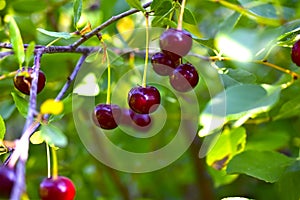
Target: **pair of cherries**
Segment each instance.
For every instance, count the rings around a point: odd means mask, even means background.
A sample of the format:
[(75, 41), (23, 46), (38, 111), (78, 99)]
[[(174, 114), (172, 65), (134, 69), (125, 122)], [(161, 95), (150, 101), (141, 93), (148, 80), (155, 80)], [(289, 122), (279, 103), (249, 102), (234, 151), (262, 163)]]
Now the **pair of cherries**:
[(128, 99), (129, 109), (121, 109), (118, 105), (114, 104), (98, 104), (95, 108), (93, 114), (93, 119), (95, 124), (100, 127), (104, 129), (112, 129), (116, 128), (120, 124), (130, 126), (134, 128), (145, 127), (151, 124), (151, 119), (149, 114), (153, 112), (157, 109), (160, 104), (160, 94), (157, 88), (153, 86), (149, 86), (143, 87), (144, 86), (139, 86), (131, 89), (128, 94)]
[[(43, 200), (73, 200), (76, 192), (75, 187), (73, 183), (69, 178), (63, 176), (59, 176), (55, 178), (52, 177), (43, 179), (40, 185), (39, 192), (40, 198)], [(0, 198), (9, 198), (11, 194), (16, 178), (15, 170), (14, 169), (7, 166), (1, 166), (0, 169)]]

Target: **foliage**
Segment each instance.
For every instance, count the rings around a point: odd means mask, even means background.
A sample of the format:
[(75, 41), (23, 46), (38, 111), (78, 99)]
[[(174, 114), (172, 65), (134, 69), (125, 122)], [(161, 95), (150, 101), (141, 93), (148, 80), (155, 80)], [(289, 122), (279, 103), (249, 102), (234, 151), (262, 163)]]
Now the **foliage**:
[[(169, 166), (153, 172), (136, 174), (117, 171), (106, 166), (92, 156), (78, 134), (73, 114), (82, 117), (80, 112), (74, 113), (86, 105), (79, 101), (72, 105), (72, 93), (88, 97), (95, 97), (95, 102), (105, 102), (107, 91), (107, 70), (103, 63), (96, 66), (97, 72), (83, 77), (79, 74), (77, 79), (82, 80), (76, 87), (69, 80), (80, 56), (70, 45), (82, 40), (79, 47), (95, 48), (86, 60), (87, 65), (94, 67), (91, 63), (100, 58), (101, 62), (105, 61), (103, 53), (99, 47), (105, 47), (102, 42), (115, 51), (107, 51), (111, 62), (111, 82), (118, 98), (126, 99), (127, 92), (131, 87), (141, 84), (140, 78), (142, 73), (140, 66), (145, 62), (142, 49), (131, 49), (135, 40), (144, 41), (144, 38), (135, 38), (139, 34), (131, 29), (145, 28), (144, 14), (148, 13), (151, 26), (155, 28), (177, 27), (181, 1), (165, 0), (154, 0), (149, 7), (143, 7), (139, 0), (115, 0), (111, 1), (91, 0), (84, 1), (78, 0), (0, 0), (0, 116), (0, 155), (3, 162), (8, 158), (9, 142), (20, 137), (29, 112), (28, 105), (31, 99), (15, 90), (12, 80), (16, 70), (23, 65), (33, 66), (36, 58), (33, 54), (41, 47), (55, 46), (70, 47), (68, 51), (50, 50), (41, 57), (41, 68), (47, 77), (47, 83), (44, 89), (37, 97), (37, 112), (39, 112), (43, 103), (53, 99), (58, 95), (66, 83), (71, 86), (61, 100), (59, 106), (64, 108), (61, 114), (52, 100), (50, 109), (41, 114), (53, 113), (41, 126), (32, 136), (26, 168), (27, 192), (30, 199), (37, 199), (39, 182), (47, 175), (45, 143), (58, 147), (59, 172), (73, 180), (77, 190), (76, 199), (220, 199), (234, 196), (252, 199), (299, 199), (300, 172), (299, 161), (300, 135), (300, 93), (300, 69), (290, 60), (290, 51), (294, 42), (299, 39), (300, 14), (300, 5), (298, 0), (257, 1), (243, 0), (230, 1), (222, 0), (199, 1), (195, 0), (187, 0), (183, 18), (183, 27), (193, 35), (193, 48), (187, 59), (198, 64), (195, 65), (201, 76), (201, 80), (194, 91), (198, 99), (198, 105), (189, 105), (188, 101), (190, 96), (181, 96), (189, 107), (199, 107), (198, 126), (198, 133), (188, 150)], [(165, 123), (157, 134), (147, 139), (142, 138), (144, 133), (134, 133), (140, 137), (133, 137), (118, 128), (111, 132), (107, 132), (107, 137), (118, 147), (136, 153), (154, 151), (168, 144), (176, 135), (181, 118), (179, 110), (181, 105), (175, 94), (166, 87), (157, 86), (161, 92), (162, 104), (168, 115)], [(91, 34), (93, 30), (115, 15), (125, 12), (132, 8), (140, 10), (103, 27), (100, 31), (101, 35)], [(157, 77), (149, 68), (148, 72), (149, 80), (156, 79), (166, 85), (170, 84), (165, 78)], [(134, 68), (134, 73), (129, 73), (129, 81), (120, 83), (124, 75)], [(159, 35), (152, 34), (151, 39), (156, 42)], [(12, 49), (6, 48), (8, 43), (12, 43)], [(35, 113), (37, 118), (41, 117), (40, 113)], [(158, 117), (163, 111), (152, 116)]]

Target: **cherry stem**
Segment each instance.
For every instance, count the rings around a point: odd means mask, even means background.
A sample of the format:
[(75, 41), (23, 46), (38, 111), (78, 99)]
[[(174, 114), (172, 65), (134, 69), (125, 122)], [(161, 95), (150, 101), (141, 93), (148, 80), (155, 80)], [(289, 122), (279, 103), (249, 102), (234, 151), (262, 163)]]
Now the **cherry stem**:
[(178, 21), (177, 29), (180, 30), (182, 30), (183, 17), (185, 5), (186, 4), (186, 0), (182, 0), (180, 12), (179, 16)]
[(51, 176), (51, 168), (50, 153), (49, 146), (47, 142), (44, 144), (46, 144), (46, 148), (47, 162), (47, 177), (50, 178)]
[(146, 87), (147, 83), (146, 79), (147, 77), (148, 62), (149, 56), (149, 18), (148, 13), (145, 13), (146, 30), (146, 44), (145, 61), (144, 70), (142, 83), (142, 87)]
[(107, 77), (108, 75), (107, 82), (107, 89), (106, 104), (110, 104), (111, 102), (111, 66), (106, 44), (103, 42), (102, 41), (104, 53), (104, 60), (106, 60), (107, 64)]
[(52, 169), (52, 178), (55, 179), (58, 177), (58, 168), (57, 153), (55, 147), (51, 147), (52, 159), (53, 168)]

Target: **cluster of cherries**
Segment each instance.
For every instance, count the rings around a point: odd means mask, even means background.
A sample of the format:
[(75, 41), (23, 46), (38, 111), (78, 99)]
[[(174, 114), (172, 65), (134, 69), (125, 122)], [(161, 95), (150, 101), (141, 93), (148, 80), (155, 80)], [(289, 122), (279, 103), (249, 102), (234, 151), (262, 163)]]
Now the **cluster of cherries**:
[[(73, 200), (76, 192), (75, 187), (73, 183), (69, 178), (62, 176), (58, 176), (56, 177), (44, 178), (40, 184), (39, 191), (40, 198), (43, 200)], [(0, 199), (4, 198), (8, 199), (10, 197), (13, 187), (14, 184), (16, 180), (16, 174), (14, 169), (7, 166), (1, 166), (0, 169)]]
[[(187, 31), (174, 29), (171, 28), (167, 30), (161, 35), (159, 43), (162, 51), (153, 55), (151, 61), (154, 71), (158, 74), (164, 76), (169, 76), (172, 87), (179, 92), (187, 92), (196, 86), (199, 80), (198, 74), (195, 68), (192, 64), (188, 63), (181, 64), (182, 57), (186, 55), (190, 50), (192, 46), (192, 37)], [(161, 98), (158, 89), (153, 86), (138, 86), (131, 89), (128, 94), (128, 101), (129, 109), (121, 109), (117, 104), (98, 104), (95, 108), (92, 117), (95, 124), (101, 128), (110, 130), (116, 128), (119, 124), (132, 126), (137, 129), (149, 126), (151, 122), (150, 114), (159, 108)]]
[(182, 58), (187, 55), (190, 50), (192, 46), (192, 37), (190, 33), (184, 30), (181, 30), (170, 28), (161, 35), (159, 43), (161, 51), (154, 54), (151, 59), (152, 66), (154, 71), (158, 74), (162, 76), (169, 76), (171, 86), (177, 91), (182, 92), (186, 92), (192, 90), (197, 84), (199, 80), (198, 73), (195, 68), (191, 63), (182, 63)]

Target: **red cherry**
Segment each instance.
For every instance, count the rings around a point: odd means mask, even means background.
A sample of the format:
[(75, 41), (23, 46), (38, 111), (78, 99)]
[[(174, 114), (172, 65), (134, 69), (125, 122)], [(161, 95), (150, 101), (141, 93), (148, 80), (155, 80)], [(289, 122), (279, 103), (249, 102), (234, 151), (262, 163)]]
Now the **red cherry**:
[(292, 48), (291, 55), (292, 61), (298, 66), (300, 66), (300, 40), (299, 40), (295, 42)]
[(167, 55), (161, 52), (159, 52), (155, 54), (151, 57), (151, 61), (153, 68), (153, 70), (158, 74), (164, 76), (170, 75), (176, 66), (175, 65), (172, 59)]
[(149, 114), (140, 114), (135, 112), (131, 110), (129, 110), (130, 116), (132, 120), (137, 126), (144, 127), (148, 126), (151, 122), (151, 118), (150, 118)]
[(59, 176), (56, 178), (44, 178), (40, 184), (39, 193), (41, 199), (44, 200), (73, 200), (76, 192), (75, 187), (73, 183), (69, 178), (63, 176)]
[(15, 171), (13, 169), (6, 166), (1, 166), (0, 169), (0, 197), (3, 198), (9, 198), (14, 184), (16, 178)]
[(179, 30), (171, 28), (162, 33), (160, 37), (160, 41), (159, 42), (161, 50), (166, 54), (170, 55), (173, 59), (174, 60), (178, 60), (178, 58), (185, 56), (190, 50), (192, 46), (192, 37), (190, 33), (184, 30)]
[(185, 63), (180, 65), (175, 69), (170, 77), (170, 83), (174, 89), (180, 92), (186, 92), (192, 90), (197, 84), (199, 80), (199, 78), (198, 73), (193, 65), (189, 63)]
[(151, 86), (144, 87), (140, 86), (133, 88), (129, 91), (128, 96), (128, 100), (129, 106), (134, 112), (142, 114), (148, 114), (155, 111), (158, 107), (160, 103), (160, 94), (158, 90), (155, 87)]
[[(33, 73), (33, 68), (29, 68), (26, 70), (25, 68), (21, 68), (23, 69), (19, 70), (14, 78), (14, 86), (21, 92), (27, 95), (31, 94), (30, 93), (31, 84), (32, 80), (31, 74)], [(40, 70), (38, 73), (38, 82), (37, 93), (41, 92), (45, 85), (46, 81), (46, 77), (44, 73)]]
[(118, 105), (110, 104), (99, 104), (94, 108), (93, 117), (92, 115), (95, 124), (100, 127), (104, 129), (108, 129), (108, 130), (116, 128), (118, 126), (116, 122), (118, 121), (121, 115), (121, 110), (119, 106)]

